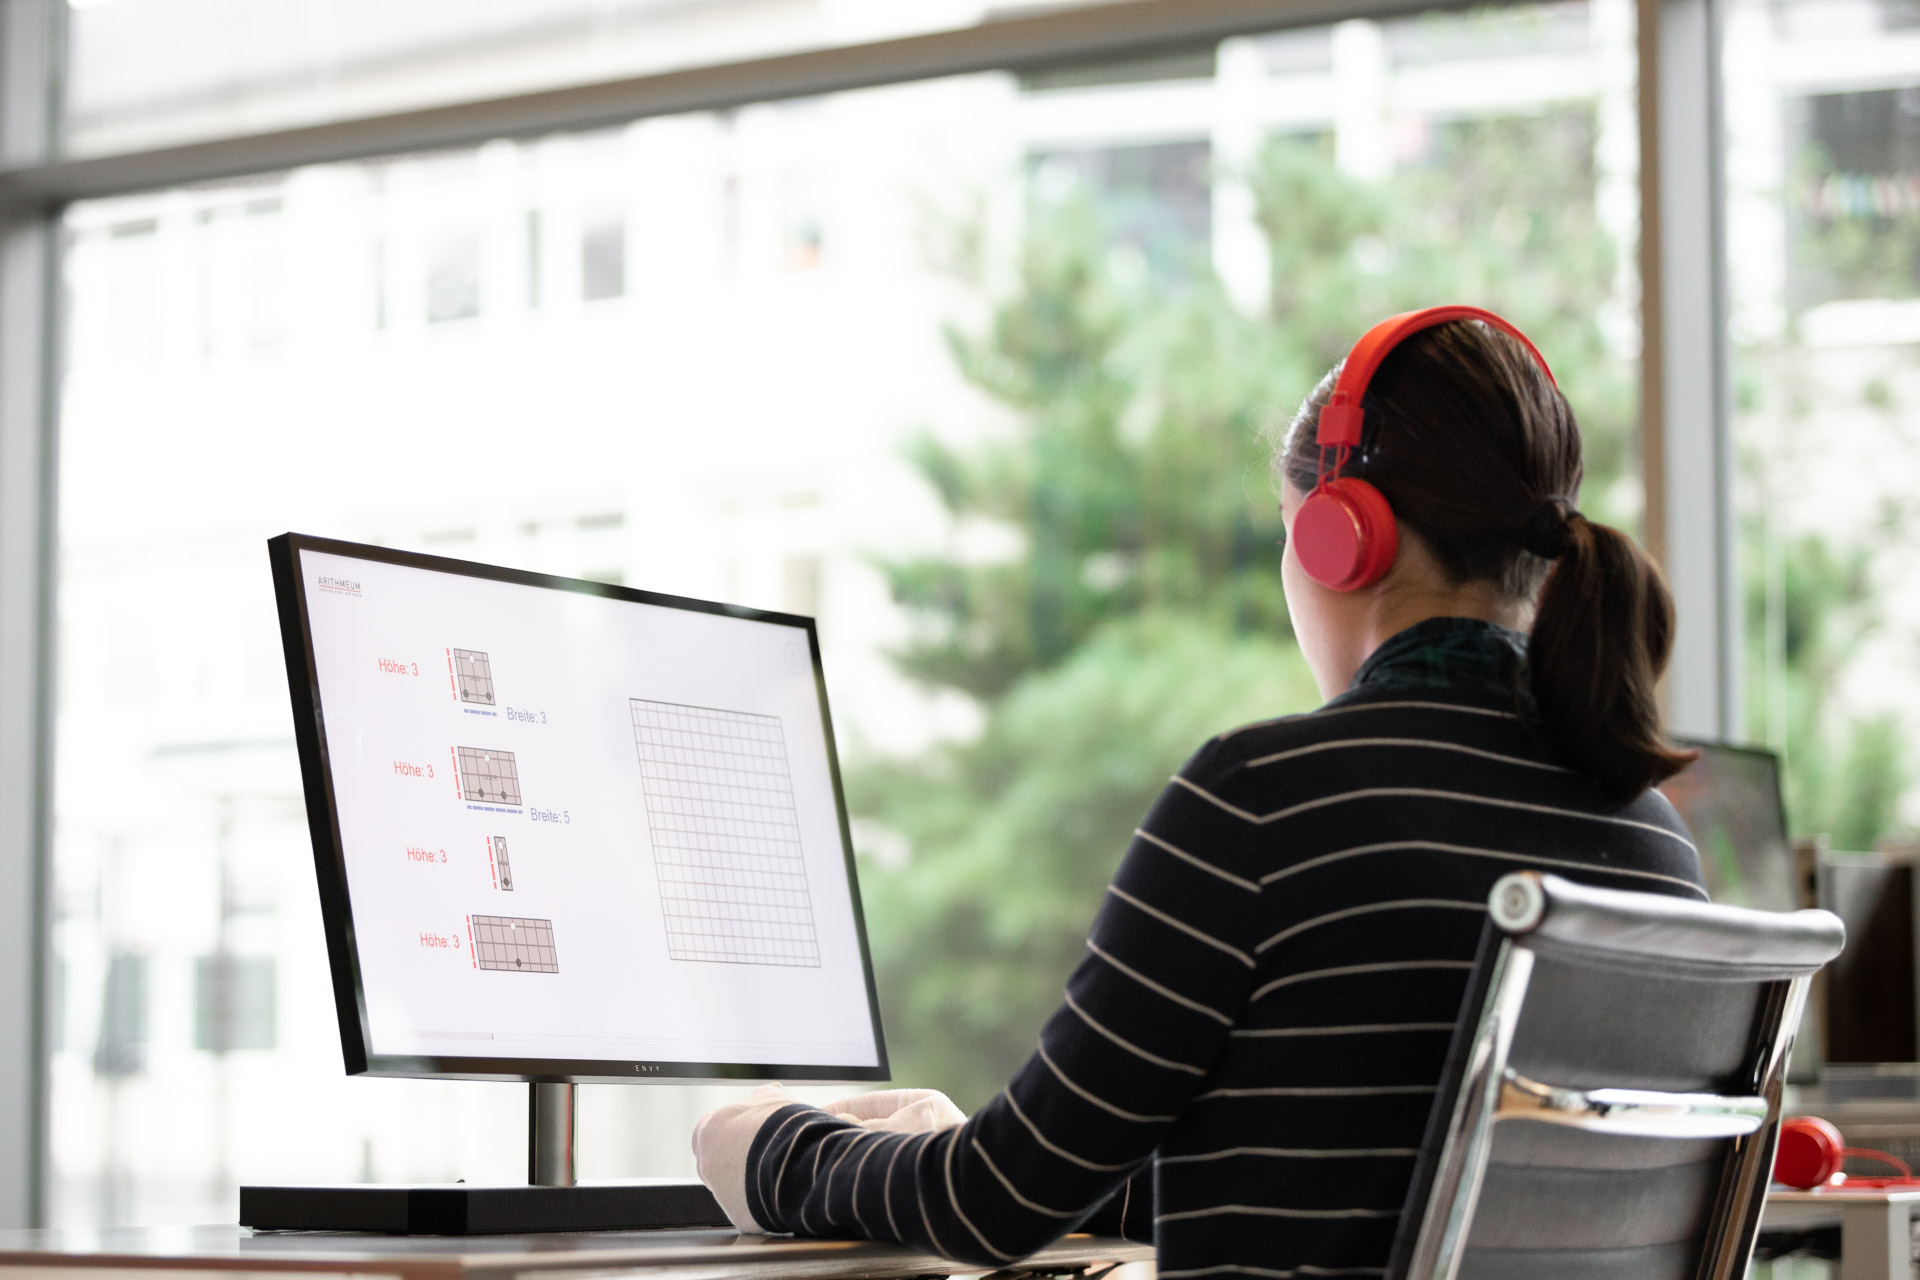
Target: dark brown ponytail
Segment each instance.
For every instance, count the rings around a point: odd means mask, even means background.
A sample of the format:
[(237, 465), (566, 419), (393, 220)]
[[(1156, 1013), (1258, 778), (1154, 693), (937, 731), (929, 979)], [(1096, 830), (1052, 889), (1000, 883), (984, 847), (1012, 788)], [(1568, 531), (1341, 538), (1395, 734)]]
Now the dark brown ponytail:
[(1540, 730), (1561, 757), (1595, 776), (1607, 792), (1628, 797), (1675, 774), (1698, 754), (1674, 748), (1663, 736), (1657, 686), (1670, 657), (1674, 622), (1673, 602), (1661, 572), (1626, 534), (1575, 514), (1567, 521), (1565, 549), (1555, 562), (1541, 595), (1529, 646), (1529, 681)]
[[(1364, 396), (1365, 434), (1345, 473), (1371, 481), (1389, 499), (1400, 522), (1420, 536), (1454, 585), (1490, 580), (1510, 600), (1539, 598), (1529, 651), (1527, 696), (1537, 734), (1560, 761), (1592, 776), (1606, 793), (1626, 799), (1678, 772), (1695, 754), (1672, 747), (1662, 729), (1658, 685), (1670, 656), (1674, 623), (1673, 603), (1661, 572), (1626, 534), (1586, 519), (1572, 507), (1583, 473), (1579, 429), (1567, 402), (1517, 341), (1476, 321), (1456, 321), (1417, 333), (1396, 347), (1381, 364)], [(1314, 431), (1338, 370), (1324, 378), (1297, 414), (1273, 462), (1276, 472), (1301, 493), (1313, 488), (1318, 460)]]

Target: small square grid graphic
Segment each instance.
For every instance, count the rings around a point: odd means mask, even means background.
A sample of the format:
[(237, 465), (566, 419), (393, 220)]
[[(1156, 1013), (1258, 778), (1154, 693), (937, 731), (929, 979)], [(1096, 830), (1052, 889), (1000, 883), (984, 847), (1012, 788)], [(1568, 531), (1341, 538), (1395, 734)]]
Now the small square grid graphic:
[(683, 960), (819, 967), (820, 959), (782, 726), (778, 717), (631, 698), (630, 705), (671, 958)]
[(459, 692), (460, 701), (490, 706), (496, 703), (488, 653), (457, 648), (452, 651)]
[(474, 914), (471, 918), (476, 962), (481, 970), (491, 970), (557, 974), (559, 970), (551, 920)]
[(496, 868), (499, 889), (503, 891), (513, 891), (513, 886), (510, 866), (509, 864), (507, 839), (503, 836), (491, 837), (493, 855)]
[(457, 748), (462, 794), (467, 800), (486, 800), (517, 806), (522, 804), (516, 761), (512, 752), (463, 747)]

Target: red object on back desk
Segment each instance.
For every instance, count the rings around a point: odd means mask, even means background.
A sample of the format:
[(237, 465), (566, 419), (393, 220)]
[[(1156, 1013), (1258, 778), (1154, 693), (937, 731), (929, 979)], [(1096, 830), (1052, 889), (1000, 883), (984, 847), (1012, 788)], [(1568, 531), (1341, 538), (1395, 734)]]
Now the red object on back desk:
[[(1822, 1118), (1808, 1116), (1790, 1118), (1782, 1123), (1773, 1171), (1774, 1182), (1802, 1189), (1841, 1185), (1862, 1188), (1920, 1187), (1920, 1178), (1915, 1178), (1910, 1168), (1898, 1158), (1872, 1149), (1847, 1147), (1838, 1128)], [(1884, 1162), (1900, 1171), (1896, 1176), (1852, 1176), (1842, 1173), (1845, 1160), (1850, 1157)]]

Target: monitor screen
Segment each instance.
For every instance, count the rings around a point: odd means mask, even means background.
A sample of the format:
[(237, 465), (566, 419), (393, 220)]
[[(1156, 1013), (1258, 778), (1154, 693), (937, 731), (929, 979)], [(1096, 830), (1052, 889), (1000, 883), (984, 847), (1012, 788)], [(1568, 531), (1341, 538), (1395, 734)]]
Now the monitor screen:
[(1777, 911), (1795, 910), (1803, 905), (1795, 889), (1793, 855), (1786, 829), (1776, 755), (1768, 751), (1711, 743), (1691, 742), (1701, 750), (1700, 758), (1659, 788), (1676, 807), (1694, 836), (1708, 890), (1714, 902)]
[(808, 619), (287, 534), (270, 543), (347, 1066), (356, 1073), (494, 1078), (701, 1078), (886, 1079), (886, 1063), (814, 625)]

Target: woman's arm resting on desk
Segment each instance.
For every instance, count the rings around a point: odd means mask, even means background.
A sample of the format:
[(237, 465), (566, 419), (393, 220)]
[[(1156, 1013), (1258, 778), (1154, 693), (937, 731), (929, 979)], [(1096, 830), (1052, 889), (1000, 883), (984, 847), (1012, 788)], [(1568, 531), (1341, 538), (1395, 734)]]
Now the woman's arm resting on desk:
[[(700, 1118), (691, 1137), (699, 1175), (713, 1191), (738, 1231), (757, 1234), (766, 1232), (748, 1208), (745, 1191), (745, 1164), (755, 1135), (767, 1119), (785, 1108), (803, 1106), (788, 1097), (778, 1083), (761, 1086), (742, 1101), (718, 1108)], [(901, 1089), (857, 1095), (825, 1104), (824, 1112), (872, 1131), (921, 1132), (953, 1127), (967, 1119), (942, 1092), (925, 1089)]]
[(1122, 861), (1060, 1008), (1048, 1019), (1038, 1048), (1006, 1089), (965, 1125), (914, 1133), (876, 1131), (795, 1102), (758, 1116), (739, 1185), (747, 1216), (765, 1230), (814, 1235), (852, 1235), (911, 1243), (963, 1261), (993, 1266), (1021, 1257), (1080, 1224), (1147, 1161), (1219, 1057), (1251, 984), (1259, 891), (1245, 852), (1249, 832), (1243, 820), (1205, 797), (1210, 750), (1202, 750), (1176, 783), (1163, 793)]

